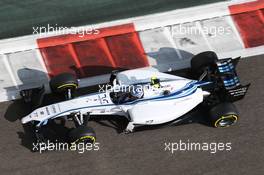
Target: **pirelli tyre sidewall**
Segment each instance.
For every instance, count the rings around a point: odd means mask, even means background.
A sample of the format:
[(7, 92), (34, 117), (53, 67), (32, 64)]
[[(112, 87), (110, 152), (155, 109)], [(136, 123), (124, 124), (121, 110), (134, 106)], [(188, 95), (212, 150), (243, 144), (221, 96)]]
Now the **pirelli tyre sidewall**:
[(211, 123), (213, 127), (220, 128), (228, 127), (236, 123), (239, 117), (238, 112), (234, 104), (227, 102), (223, 103), (221, 103), (211, 108), (209, 114)]
[(72, 129), (69, 133), (69, 139), (70, 143), (76, 143), (74, 144), (83, 143), (95, 143), (96, 139), (96, 135), (94, 130), (90, 127), (86, 126), (79, 126), (76, 128)]
[(73, 91), (77, 89), (78, 87), (78, 81), (76, 77), (73, 74), (69, 73), (63, 73), (51, 78), (49, 85), (50, 83), (50, 86), (52, 93), (59, 94), (64, 94), (69, 89), (71, 89)]

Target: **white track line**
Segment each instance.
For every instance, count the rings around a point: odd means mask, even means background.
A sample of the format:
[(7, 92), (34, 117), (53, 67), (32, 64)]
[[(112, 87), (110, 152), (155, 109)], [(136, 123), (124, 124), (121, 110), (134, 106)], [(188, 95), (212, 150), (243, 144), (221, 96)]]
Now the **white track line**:
[(13, 72), (12, 68), (8, 59), (8, 55), (3, 55), (3, 61), (6, 68), (9, 74), (14, 85), (17, 89), (19, 88), (18, 85), (17, 80), (16, 82), (15, 76)]

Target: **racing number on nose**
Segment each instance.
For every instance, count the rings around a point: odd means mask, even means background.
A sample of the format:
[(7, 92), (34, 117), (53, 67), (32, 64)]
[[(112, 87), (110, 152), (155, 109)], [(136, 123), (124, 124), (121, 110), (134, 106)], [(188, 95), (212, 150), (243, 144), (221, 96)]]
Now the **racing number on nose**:
[(107, 98), (106, 94), (101, 94), (103, 95), (99, 95), (99, 97), (102, 105), (103, 104), (108, 104), (109, 102)]

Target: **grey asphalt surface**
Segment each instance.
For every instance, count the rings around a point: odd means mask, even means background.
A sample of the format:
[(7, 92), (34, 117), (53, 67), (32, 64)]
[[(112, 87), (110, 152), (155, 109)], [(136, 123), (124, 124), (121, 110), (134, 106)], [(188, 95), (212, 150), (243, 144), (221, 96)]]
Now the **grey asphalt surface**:
[[(230, 174), (231, 175), (243, 174), (258, 175), (264, 174), (264, 129), (263, 125), (264, 121), (264, 93), (263, 89), (264, 75), (264, 55), (243, 59), (238, 66), (238, 72), (242, 82), (246, 83), (251, 81), (252, 85), (245, 99), (236, 103), (237, 107), (240, 112), (240, 119), (237, 125), (223, 129), (217, 129), (206, 126), (202, 124), (195, 123), (153, 130), (142, 131), (127, 135), (119, 134), (116, 129), (104, 125), (111, 123), (106, 121), (102, 123), (92, 122), (90, 124), (95, 130), (97, 134), (100, 149), (97, 151), (87, 151), (82, 154), (72, 151), (49, 151), (42, 154), (30, 150), (32, 140), (32, 136), (25, 132), (18, 118), (25, 114), (28, 110), (19, 102), (8, 102), (0, 104), (0, 126), (1, 130), (0, 135), (0, 174), (20, 174), (99, 174), (97, 175), (106, 174), (139, 174), (150, 175), (161, 174), (216, 175)], [(216, 142), (231, 143), (232, 150), (228, 151), (219, 151), (213, 154), (208, 151), (175, 151), (174, 154), (165, 150), (164, 142), (179, 143), (181, 139), (184, 142), (206, 142), (211, 143)]]
[(178, 0), (102, 0), (74, 0), (76, 1), (68, 0), (48, 0), (50, 1), (42, 0), (0, 0), (0, 38), (7, 38), (24, 35), (28, 35), (34, 33), (32, 27), (47, 27), (48, 24), (55, 27), (69, 27), (92, 24), (100, 22), (115, 20), (144, 15), (154, 13), (194, 6), (217, 2), (224, 0), (184, 0), (186, 1)]

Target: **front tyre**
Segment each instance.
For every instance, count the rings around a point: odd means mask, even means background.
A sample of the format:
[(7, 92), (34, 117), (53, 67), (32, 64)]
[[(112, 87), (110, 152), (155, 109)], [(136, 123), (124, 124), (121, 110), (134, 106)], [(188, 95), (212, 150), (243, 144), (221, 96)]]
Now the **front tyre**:
[(71, 99), (75, 90), (78, 88), (78, 81), (74, 75), (70, 73), (63, 73), (53, 77), (50, 81), (50, 86), (52, 93), (62, 95), (64, 95), (66, 99)]
[(91, 144), (95, 143), (96, 139), (96, 135), (94, 130), (90, 127), (81, 125), (82, 126), (79, 126), (70, 131), (69, 136), (70, 142), (73, 143), (77, 144), (80, 143), (93, 143)]
[(236, 123), (239, 117), (238, 116), (238, 112), (234, 104), (230, 103), (221, 103), (211, 108), (209, 113), (211, 121), (212, 126), (217, 128), (221, 128), (230, 126)]

